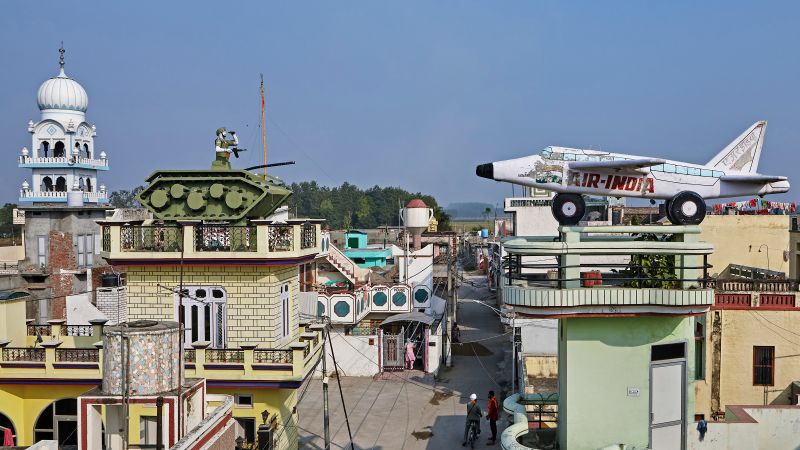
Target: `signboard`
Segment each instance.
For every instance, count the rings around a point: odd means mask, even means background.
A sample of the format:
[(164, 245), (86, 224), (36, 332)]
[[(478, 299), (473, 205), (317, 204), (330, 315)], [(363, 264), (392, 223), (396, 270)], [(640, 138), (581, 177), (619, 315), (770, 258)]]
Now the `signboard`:
[(13, 213), (12, 222), (15, 225), (24, 225), (25, 223), (25, 210), (13, 209)]

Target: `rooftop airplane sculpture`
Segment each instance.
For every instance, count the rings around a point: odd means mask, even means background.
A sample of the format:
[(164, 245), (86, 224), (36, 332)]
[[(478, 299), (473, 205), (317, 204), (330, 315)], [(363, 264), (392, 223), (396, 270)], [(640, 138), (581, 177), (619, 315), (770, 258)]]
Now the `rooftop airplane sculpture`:
[(556, 192), (552, 205), (552, 213), (561, 225), (577, 225), (585, 213), (583, 194), (618, 197), (630, 197), (665, 200), (667, 218), (674, 224), (700, 224), (706, 215), (705, 199), (785, 193), (790, 189), (787, 177), (760, 174), (756, 172), (761, 154), (767, 122), (759, 121), (751, 126), (707, 163), (701, 165), (662, 159), (599, 151), (550, 146), (538, 154), (510, 160), (498, 161), (477, 166), (476, 173), (480, 177), (538, 188)]

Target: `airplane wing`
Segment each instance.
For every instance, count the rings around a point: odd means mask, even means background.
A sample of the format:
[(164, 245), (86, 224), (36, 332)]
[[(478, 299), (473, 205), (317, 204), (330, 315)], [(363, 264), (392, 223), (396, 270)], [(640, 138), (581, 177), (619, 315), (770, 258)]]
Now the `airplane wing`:
[(788, 178), (784, 176), (775, 176), (755, 174), (741, 174), (739, 175), (724, 175), (720, 177), (721, 181), (745, 183), (762, 184), (767, 184), (782, 181), (786, 181)]
[(638, 159), (621, 160), (605, 161), (587, 161), (569, 162), (569, 169), (590, 170), (594, 169), (599, 170), (633, 170), (663, 164), (667, 161), (656, 158), (642, 158)]

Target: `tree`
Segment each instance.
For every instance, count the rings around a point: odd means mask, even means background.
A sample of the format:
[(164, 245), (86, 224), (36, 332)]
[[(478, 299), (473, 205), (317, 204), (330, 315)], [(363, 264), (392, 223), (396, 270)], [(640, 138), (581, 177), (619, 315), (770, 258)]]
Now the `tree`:
[(136, 196), (144, 190), (144, 186), (138, 186), (131, 191), (121, 190), (112, 192), (109, 197), (109, 201), (112, 206), (116, 208), (138, 208), (142, 206), (137, 199)]
[(358, 220), (359, 225), (365, 228), (372, 228), (375, 226), (374, 221), (372, 214), (372, 207), (369, 198), (365, 196), (361, 196), (357, 202), (355, 215)]
[(5, 238), (12, 236), (13, 232), (13, 211), (17, 206), (16, 204), (6, 203), (0, 210), (0, 236)]

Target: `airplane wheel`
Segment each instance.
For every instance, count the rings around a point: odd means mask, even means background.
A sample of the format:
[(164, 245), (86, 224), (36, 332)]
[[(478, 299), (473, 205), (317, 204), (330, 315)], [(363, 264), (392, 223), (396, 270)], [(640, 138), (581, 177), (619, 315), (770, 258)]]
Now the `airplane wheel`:
[(696, 193), (688, 191), (684, 191), (676, 195), (670, 200), (669, 205), (670, 221), (675, 224), (682, 225), (695, 225), (702, 222), (706, 214), (706, 206), (704, 200)]
[(670, 210), (672, 202), (671, 199), (666, 199), (664, 205), (664, 210), (666, 218), (673, 224), (675, 223)]
[(577, 194), (556, 194), (553, 199), (551, 210), (560, 225), (577, 225), (582, 218), (585, 212), (585, 202), (582, 196)]

